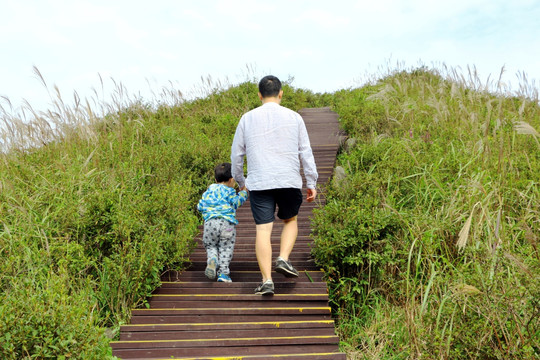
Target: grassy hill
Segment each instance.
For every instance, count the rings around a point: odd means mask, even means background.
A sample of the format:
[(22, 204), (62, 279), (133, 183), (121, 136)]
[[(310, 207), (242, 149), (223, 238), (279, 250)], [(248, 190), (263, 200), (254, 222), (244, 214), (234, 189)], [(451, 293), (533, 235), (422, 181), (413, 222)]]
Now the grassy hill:
[[(338, 160), (340, 174), (328, 188), (328, 205), (313, 218), (316, 261), (326, 270), (343, 347), (355, 359), (450, 358), (518, 359), (539, 357), (539, 213), (540, 151), (539, 138), (540, 116), (537, 90), (524, 83), (519, 94), (509, 94), (500, 87), (489, 90), (475, 79), (422, 68), (409, 71), (395, 71), (363, 87), (323, 95), (286, 85), (283, 105), (296, 110), (306, 107), (331, 106), (340, 116), (341, 125), (350, 137)], [(178, 93), (166, 92), (162, 104), (147, 104), (140, 100), (121, 101), (121, 87), (112, 105), (81, 103), (69, 108), (59, 99), (48, 113), (34, 114), (30, 122), (4, 112), (3, 119), (8, 126), (0, 138), (12, 148), (0, 156), (0, 356), (7, 359), (36, 358), (109, 358), (108, 342), (133, 307), (144, 306), (146, 297), (159, 283), (159, 276), (164, 269), (186, 267), (200, 219), (194, 206), (211, 179), (214, 164), (229, 159), (230, 145), (238, 119), (246, 111), (259, 106), (256, 83), (249, 81), (229, 88), (216, 87), (197, 99), (186, 101)]]
[(340, 91), (334, 94), (333, 107), (340, 114), (343, 127), (355, 140), (340, 156), (341, 180), (335, 179), (329, 191), (328, 205), (316, 214), (314, 254), (330, 279), (334, 304), (340, 317), (340, 333), (353, 358), (378, 359), (530, 359), (540, 356), (539, 294), (540, 289), (538, 241), (540, 232), (540, 146), (536, 129), (540, 129), (540, 112), (537, 90), (525, 87), (534, 97), (488, 92), (471, 73), (469, 77), (443, 76), (436, 70), (418, 69), (408, 72), (397, 72), (363, 88)]

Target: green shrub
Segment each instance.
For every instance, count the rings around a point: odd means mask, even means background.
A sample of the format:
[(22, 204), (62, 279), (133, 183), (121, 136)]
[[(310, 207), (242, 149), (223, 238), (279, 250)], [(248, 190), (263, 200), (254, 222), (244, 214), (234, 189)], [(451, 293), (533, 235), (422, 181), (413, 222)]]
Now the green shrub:
[(0, 355), (3, 359), (44, 358), (66, 359), (70, 358), (87, 359), (101, 359), (109, 357), (111, 353), (103, 329), (99, 327), (97, 305), (92, 293), (88, 291), (79, 291), (71, 287), (72, 280), (65, 273), (57, 274), (43, 271), (41, 276), (33, 277), (31, 273), (25, 274), (25, 278), (17, 282), (0, 296)]
[(424, 68), (407, 72), (397, 72), (363, 88), (336, 92), (333, 107), (340, 116), (342, 127), (357, 140), (355, 146), (339, 155), (338, 164), (345, 169), (346, 179), (333, 181), (327, 190), (327, 204), (314, 216), (314, 254), (318, 264), (326, 270), (334, 312), (338, 316), (343, 345), (353, 358), (384, 358), (521, 359), (539, 357), (538, 328), (539, 259), (537, 245), (540, 220), (539, 164), (540, 148), (534, 128), (540, 128), (540, 108), (537, 100), (492, 94), (469, 87), (459, 79), (443, 78), (439, 73)]
[[(110, 357), (109, 338), (114, 336), (120, 324), (127, 322), (133, 307), (145, 306), (147, 297), (160, 283), (160, 275), (167, 269), (182, 269), (189, 264), (189, 257), (201, 219), (195, 207), (199, 197), (213, 180), (213, 170), (216, 163), (229, 160), (231, 143), (238, 120), (243, 113), (260, 105), (256, 83), (246, 82), (230, 88), (213, 87), (203, 97), (189, 101), (172, 98), (174, 105), (149, 105), (117, 99), (112, 106), (101, 105), (109, 114), (97, 119), (90, 108), (85, 111), (94, 120), (77, 122), (72, 118), (79, 112), (60, 105), (59, 109), (66, 112), (51, 120), (62, 135), (54, 139), (35, 138), (0, 156), (0, 341), (0, 357), (8, 359), (35, 358), (65, 358), (102, 359)], [(322, 95), (289, 87), (283, 101), (301, 108), (320, 101)], [(29, 137), (51, 128), (38, 118), (34, 127), (22, 127), (21, 134)], [(77, 123), (62, 123), (65, 117)]]

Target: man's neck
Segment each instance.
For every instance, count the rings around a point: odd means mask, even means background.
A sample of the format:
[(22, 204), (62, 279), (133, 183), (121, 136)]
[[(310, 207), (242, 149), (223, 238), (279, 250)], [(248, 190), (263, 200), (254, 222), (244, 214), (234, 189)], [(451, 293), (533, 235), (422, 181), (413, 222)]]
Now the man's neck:
[(262, 102), (262, 104), (271, 103), (275, 103), (279, 105), (281, 101), (282, 100), (278, 97), (266, 97), (261, 100)]

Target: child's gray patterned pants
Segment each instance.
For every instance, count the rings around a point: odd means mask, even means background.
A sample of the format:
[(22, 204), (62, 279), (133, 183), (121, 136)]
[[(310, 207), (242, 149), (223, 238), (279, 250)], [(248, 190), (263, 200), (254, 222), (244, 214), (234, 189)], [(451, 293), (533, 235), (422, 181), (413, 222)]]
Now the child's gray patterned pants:
[(208, 261), (213, 258), (216, 258), (219, 267), (217, 273), (229, 275), (230, 272), (229, 265), (232, 259), (234, 250), (236, 233), (235, 225), (227, 220), (220, 218), (214, 218), (207, 220), (204, 224), (203, 241), (207, 254)]

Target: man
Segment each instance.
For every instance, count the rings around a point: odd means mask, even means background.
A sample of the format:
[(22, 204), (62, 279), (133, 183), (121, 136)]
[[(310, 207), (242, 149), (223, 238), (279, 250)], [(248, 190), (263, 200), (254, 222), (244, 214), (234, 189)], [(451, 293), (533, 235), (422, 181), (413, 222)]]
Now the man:
[[(298, 272), (288, 260), (296, 241), (298, 230), (297, 217), (302, 200), (302, 178), (300, 172), (300, 160), (303, 167), (306, 180), (307, 193), (306, 200), (311, 203), (317, 196), (316, 183), (318, 176), (306, 128), (302, 117), (297, 113), (280, 105), (283, 94), (281, 82), (277, 77), (270, 75), (263, 78), (259, 83), (259, 96), (263, 105), (242, 115), (236, 130), (231, 151), (232, 175), (240, 187), (246, 186), (250, 194), (251, 209), (256, 225), (256, 256), (262, 276), (262, 283), (255, 289), (255, 293), (263, 295), (274, 293), (274, 286), (271, 273), (272, 269), (272, 257), (271, 234), (275, 218), (274, 214), (277, 204), (278, 210), (277, 215), (284, 223), (280, 241), (280, 255), (276, 260), (275, 271), (283, 274), (288, 277), (298, 277)], [(244, 156), (247, 160), (247, 178), (243, 177)]]

